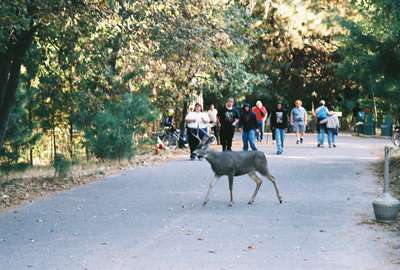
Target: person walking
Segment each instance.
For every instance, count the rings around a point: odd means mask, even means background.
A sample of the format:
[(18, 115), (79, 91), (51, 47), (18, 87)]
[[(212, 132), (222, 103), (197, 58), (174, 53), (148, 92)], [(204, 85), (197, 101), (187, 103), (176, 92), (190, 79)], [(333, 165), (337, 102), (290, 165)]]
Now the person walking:
[(316, 125), (318, 134), (317, 139), (318, 142), (317, 147), (323, 147), (324, 143), (326, 127), (326, 124), (328, 120), (329, 112), (326, 106), (325, 107), (325, 102), (326, 101), (322, 100), (320, 102), (320, 106), (316, 109), (315, 113), (314, 113), (317, 120), (317, 121)]
[(190, 150), (190, 160), (194, 160), (197, 156), (193, 153), (197, 148), (200, 142), (195, 136), (197, 136), (201, 139), (207, 135), (207, 126), (210, 121), (209, 117), (207, 113), (203, 112), (201, 104), (196, 103), (193, 112), (189, 112), (185, 118), (185, 122), (187, 123), (188, 138)]
[(215, 109), (214, 104), (211, 104), (208, 111), (207, 111), (210, 121), (210, 127), (216, 139), (217, 144), (220, 144), (219, 135), (219, 125), (217, 117), (218, 111)]
[(306, 110), (302, 107), (302, 101), (300, 100), (296, 100), (294, 104), (295, 104), (295, 106), (291, 111), (290, 118), (290, 122), (293, 129), (296, 133), (296, 144), (303, 143), (304, 138), (304, 134), (306, 130), (307, 120), (307, 114)]
[(277, 103), (276, 108), (271, 114), (271, 116), (270, 120), (271, 126), (275, 131), (275, 135), (277, 151), (276, 155), (280, 155), (283, 153), (284, 145), (285, 130), (288, 126), (288, 122), (286, 110), (283, 107), (282, 103)]
[(258, 132), (256, 133), (257, 137), (257, 141), (261, 142), (262, 141), (265, 128), (265, 121), (268, 115), (267, 110), (263, 105), (261, 101), (259, 99), (256, 103), (256, 106), (253, 107), (252, 110), (256, 115), (258, 125), (257, 130), (258, 128)]
[(255, 136), (256, 130), (258, 126), (256, 115), (250, 108), (250, 104), (244, 104), (242, 108), (242, 112), (240, 116), (239, 122), (239, 126), (242, 130), (243, 151), (248, 151), (249, 145), (250, 144), (251, 149), (254, 151), (258, 150), (257, 149), (255, 143)]
[(336, 138), (338, 134), (338, 131), (340, 127), (340, 123), (337, 115), (334, 111), (334, 107), (335, 106), (331, 105), (329, 106), (328, 107), (329, 113), (327, 123), (326, 123), (328, 135), (328, 141), (329, 147), (330, 149), (333, 145), (334, 149), (336, 146)]
[(233, 107), (234, 103), (233, 98), (227, 98), (226, 102), (224, 107), (218, 111), (218, 119), (220, 127), (220, 142), (222, 146), (222, 151), (232, 151), (231, 146), (232, 148), (232, 141), (234, 134), (236, 125), (239, 120), (240, 116), (238, 111)]

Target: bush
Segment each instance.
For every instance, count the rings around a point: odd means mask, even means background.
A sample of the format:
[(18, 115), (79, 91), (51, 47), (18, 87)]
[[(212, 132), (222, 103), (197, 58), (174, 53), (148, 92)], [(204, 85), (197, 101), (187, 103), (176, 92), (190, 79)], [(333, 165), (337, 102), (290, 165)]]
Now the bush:
[(147, 95), (128, 93), (120, 101), (113, 101), (108, 104), (103, 111), (97, 112), (91, 121), (92, 127), (85, 131), (86, 143), (90, 150), (97, 158), (104, 159), (108, 158), (113, 159), (130, 158), (133, 154), (133, 135), (137, 132), (141, 132), (144, 124), (149, 121), (154, 121), (159, 113), (155, 111), (150, 103)]
[(59, 177), (63, 178), (66, 177), (69, 171), (72, 164), (71, 162), (64, 157), (64, 155), (60, 154), (56, 154), (53, 163), (53, 167), (55, 170), (55, 177)]

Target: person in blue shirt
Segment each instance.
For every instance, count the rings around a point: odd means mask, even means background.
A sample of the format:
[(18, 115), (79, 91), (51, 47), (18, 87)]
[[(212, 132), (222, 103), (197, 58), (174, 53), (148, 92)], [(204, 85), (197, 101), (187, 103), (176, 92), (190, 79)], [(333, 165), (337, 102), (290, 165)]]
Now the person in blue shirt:
[(317, 147), (323, 147), (324, 143), (325, 136), (326, 126), (328, 120), (329, 112), (328, 108), (325, 106), (325, 102), (326, 101), (322, 100), (320, 102), (320, 106), (316, 109), (314, 114), (317, 120), (317, 130), (318, 134), (317, 139), (318, 142)]
[(290, 122), (293, 128), (293, 129), (296, 133), (296, 144), (303, 143), (304, 136), (305, 130), (306, 132), (307, 118), (307, 114), (306, 110), (302, 107), (302, 101), (300, 100), (296, 100), (295, 103), (295, 107), (291, 110), (290, 117)]

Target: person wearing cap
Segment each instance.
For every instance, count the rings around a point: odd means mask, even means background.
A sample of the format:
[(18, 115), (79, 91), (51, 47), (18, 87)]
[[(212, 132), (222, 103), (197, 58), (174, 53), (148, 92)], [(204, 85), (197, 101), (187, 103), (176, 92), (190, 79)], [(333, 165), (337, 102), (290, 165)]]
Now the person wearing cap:
[(242, 112), (240, 116), (239, 122), (239, 126), (242, 131), (243, 151), (248, 151), (249, 147), (249, 143), (252, 150), (255, 151), (257, 150), (255, 143), (255, 136), (256, 130), (258, 126), (256, 115), (251, 109), (250, 111), (250, 105), (248, 104), (244, 104), (242, 108)]
[(317, 139), (318, 142), (317, 147), (323, 147), (324, 143), (326, 127), (326, 124), (328, 120), (329, 112), (328, 108), (325, 106), (325, 102), (326, 101), (322, 100), (320, 102), (320, 106), (316, 109), (314, 114), (317, 120), (317, 130), (318, 134)]
[(207, 135), (207, 126), (210, 121), (209, 117), (207, 113), (203, 112), (201, 104), (196, 103), (193, 111), (188, 113), (185, 119), (186, 124), (187, 122), (188, 139), (190, 150), (190, 160), (194, 160), (197, 156), (193, 153), (197, 148), (200, 142), (196, 135), (201, 139)]
[(253, 107), (252, 110), (256, 115), (258, 126), (257, 128), (258, 132), (256, 132), (257, 140), (257, 141), (261, 142), (263, 138), (263, 135), (265, 127), (265, 121), (268, 115), (267, 110), (263, 105), (261, 101), (259, 99), (256, 103), (256, 106)]
[(233, 107), (234, 103), (233, 98), (227, 98), (226, 102), (224, 107), (218, 111), (218, 120), (220, 124), (220, 142), (222, 146), (222, 151), (232, 151), (231, 147), (236, 125), (239, 120), (240, 115), (236, 108)]
[(271, 114), (270, 120), (271, 128), (273, 128), (275, 135), (277, 151), (276, 155), (280, 155), (283, 153), (284, 145), (285, 129), (287, 129), (288, 125), (287, 113), (282, 104), (282, 103), (278, 102), (276, 108)]
[(296, 144), (303, 143), (304, 135), (306, 129), (307, 121), (307, 114), (306, 110), (302, 107), (302, 101), (300, 100), (296, 100), (294, 104), (295, 104), (295, 107), (291, 110), (290, 117), (290, 123), (296, 133)]

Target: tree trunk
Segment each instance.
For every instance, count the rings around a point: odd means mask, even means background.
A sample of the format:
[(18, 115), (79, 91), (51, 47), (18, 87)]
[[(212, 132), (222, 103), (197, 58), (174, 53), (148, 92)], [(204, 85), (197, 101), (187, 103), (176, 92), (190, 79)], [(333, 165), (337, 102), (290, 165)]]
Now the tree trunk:
[(185, 117), (188, 111), (188, 102), (186, 98), (184, 98), (184, 100), (182, 112), (180, 125), (180, 129), (183, 133), (185, 126)]
[(53, 161), (55, 160), (57, 152), (56, 138), (55, 131), (55, 118), (53, 114), (52, 116), (52, 134), (53, 150)]
[(33, 40), (33, 31), (28, 31), (23, 33), (13, 41), (8, 41), (8, 50), (0, 55), (0, 147), (2, 147), (7, 127), (10, 112), (15, 103), (17, 89), (19, 81), (21, 64), (23, 59)]
[[(31, 81), (29, 81), (27, 87), (28, 87), (29, 95), (29, 99), (27, 107), (28, 111), (28, 122), (31, 132), (33, 132), (33, 109), (31, 87)], [(34, 147), (30, 146), (29, 151), (29, 162), (32, 167), (33, 165), (33, 148)]]
[(70, 115), (69, 120), (69, 152), (71, 160), (73, 159), (73, 149), (74, 151), (73, 144), (73, 123)]

